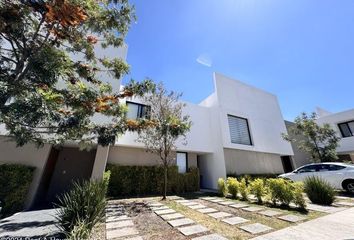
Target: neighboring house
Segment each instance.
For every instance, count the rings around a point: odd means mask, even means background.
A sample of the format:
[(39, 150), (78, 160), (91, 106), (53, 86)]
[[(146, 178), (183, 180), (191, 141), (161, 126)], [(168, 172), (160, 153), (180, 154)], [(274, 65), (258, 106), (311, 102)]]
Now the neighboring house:
[[(182, 140), (178, 143), (175, 164), (177, 164), (180, 172), (187, 172), (189, 167), (199, 167), (201, 176), (201, 187), (215, 189), (218, 177), (225, 177), (229, 174), (274, 174), (283, 173), (291, 163), (291, 158), (293, 151), (290, 143), (282, 139), (281, 134), (287, 132), (276, 96), (222, 75), (214, 73), (214, 92), (199, 104), (186, 103), (184, 113), (189, 115), (193, 123), (190, 131), (187, 136), (187, 145), (182, 144)], [(18, 148), (4, 136), (0, 138), (0, 163), (17, 163), (29, 165), (36, 167), (35, 175), (27, 202), (27, 207), (54, 200), (56, 195), (69, 189), (72, 180), (94, 178), (101, 178), (107, 163), (126, 165), (156, 165), (160, 162), (156, 155), (146, 152), (142, 144), (135, 142), (137, 134), (128, 132), (119, 138), (114, 146), (106, 147), (97, 146), (90, 151), (80, 151), (76, 144), (66, 144), (62, 146), (54, 146), (46, 145), (38, 150), (31, 144)], [(127, 118), (136, 118), (143, 117), (146, 110), (144, 103), (137, 99), (125, 99), (129, 110), (127, 114)], [(96, 121), (105, 121), (97, 117)]]
[[(354, 109), (336, 113), (332, 113), (320, 108), (317, 108), (316, 111), (318, 117), (316, 122), (321, 125), (326, 123), (330, 125), (337, 133), (340, 138), (339, 145), (337, 149), (337, 154), (339, 158), (339, 161), (350, 161), (354, 163)], [(311, 158), (310, 154), (306, 153), (299, 149), (296, 143), (291, 143), (294, 151), (293, 162), (295, 168), (311, 163)], [(288, 130), (294, 124), (293, 122), (285, 121)], [(301, 139), (301, 136), (295, 136), (296, 138)]]
[(345, 161), (350, 161), (354, 162), (354, 109), (349, 110), (336, 113), (331, 113), (322, 109), (318, 108), (317, 111), (318, 117), (317, 122), (320, 124), (329, 123), (332, 127), (332, 128), (336, 130), (338, 135), (341, 139), (339, 142), (339, 146), (336, 150), (340, 160)]

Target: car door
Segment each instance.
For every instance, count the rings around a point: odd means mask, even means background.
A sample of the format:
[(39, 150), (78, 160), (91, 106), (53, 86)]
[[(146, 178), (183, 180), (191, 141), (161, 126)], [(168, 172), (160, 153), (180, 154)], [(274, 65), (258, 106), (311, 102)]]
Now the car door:
[(333, 164), (321, 164), (325, 166), (323, 166), (319, 167), (319, 176), (324, 180), (331, 184), (334, 188), (340, 189), (341, 188), (341, 184), (343, 180), (345, 171), (342, 170), (346, 167), (344, 166)]
[(312, 176), (316, 176), (317, 174), (317, 164), (311, 164), (313, 165), (308, 165), (301, 168), (297, 170), (292, 178), (293, 181), (303, 181), (308, 177)]

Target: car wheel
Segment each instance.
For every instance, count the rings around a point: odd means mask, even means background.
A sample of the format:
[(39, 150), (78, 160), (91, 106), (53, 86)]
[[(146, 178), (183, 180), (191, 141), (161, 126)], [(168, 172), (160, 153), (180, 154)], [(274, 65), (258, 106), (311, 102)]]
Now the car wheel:
[(345, 185), (344, 187), (346, 191), (350, 193), (354, 193), (354, 180), (349, 180), (351, 181), (347, 181), (346, 180)]

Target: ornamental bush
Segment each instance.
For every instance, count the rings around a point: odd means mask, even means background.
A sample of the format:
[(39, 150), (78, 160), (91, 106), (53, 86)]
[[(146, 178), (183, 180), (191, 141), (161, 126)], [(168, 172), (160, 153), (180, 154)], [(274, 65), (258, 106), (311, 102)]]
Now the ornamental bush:
[(284, 179), (280, 178), (275, 178), (271, 179), (268, 179), (267, 182), (269, 189), (270, 198), (274, 206), (279, 201), (282, 205), (289, 206), (290, 202), (292, 201), (294, 197), (293, 192), (293, 188), (292, 183)]
[(246, 180), (245, 178), (242, 178), (239, 183), (239, 191), (241, 195), (241, 199), (245, 201), (249, 199), (248, 198), (249, 190), (247, 185)]
[(250, 193), (254, 194), (256, 197), (258, 201), (258, 203), (262, 203), (262, 197), (264, 197), (265, 196), (267, 192), (267, 188), (263, 180), (264, 179), (257, 178), (249, 183), (249, 187)]
[[(122, 166), (114, 164), (108, 164), (106, 169), (110, 171), (110, 180), (108, 186), (108, 195), (111, 197), (140, 196), (154, 194), (161, 194), (163, 190), (163, 168), (159, 166)], [(168, 170), (168, 187), (167, 192), (175, 194), (189, 192), (199, 191), (199, 172), (198, 168), (190, 168), (188, 172), (183, 174), (178, 173), (178, 166), (170, 166)]]
[(227, 185), (224, 179), (223, 178), (219, 178), (217, 184), (218, 182), (218, 190), (219, 194), (225, 197), (227, 196), (228, 192)]
[(239, 190), (239, 186), (240, 184), (238, 180), (236, 179), (238, 178), (228, 177), (226, 182), (227, 186), (228, 192), (231, 194), (232, 198), (236, 199), (237, 197), (238, 192)]
[(92, 181), (74, 182), (71, 190), (58, 198), (58, 202), (57, 218), (60, 227), (65, 235), (70, 239), (89, 239), (95, 225), (103, 219), (105, 215), (106, 200), (107, 184), (107, 176), (105, 180), (97, 181)]
[(296, 206), (302, 209), (305, 209), (306, 207), (306, 202), (303, 194), (304, 192), (304, 187), (302, 182), (294, 182), (296, 183), (292, 183), (293, 187), (293, 201)]
[(0, 217), (5, 217), (12, 214), (23, 210), (25, 202), (29, 189), (31, 182), (32, 184), (33, 175), (35, 168), (27, 166), (14, 164), (2, 164), (0, 167), (0, 202), (2, 208), (0, 213)]
[(333, 187), (327, 182), (324, 180), (318, 177), (312, 176), (313, 177), (308, 177), (304, 182), (304, 190), (308, 197), (311, 201), (312, 203), (326, 205), (330, 205), (334, 202), (335, 198), (335, 191)]

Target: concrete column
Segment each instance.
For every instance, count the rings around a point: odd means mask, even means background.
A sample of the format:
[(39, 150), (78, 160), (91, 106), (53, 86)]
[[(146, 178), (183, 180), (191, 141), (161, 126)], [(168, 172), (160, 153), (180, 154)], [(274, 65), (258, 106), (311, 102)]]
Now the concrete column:
[(97, 149), (94, 163), (92, 172), (91, 177), (92, 180), (101, 180), (103, 176), (103, 172), (104, 173), (107, 161), (109, 152), (109, 147), (106, 147), (98, 146)]

